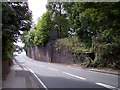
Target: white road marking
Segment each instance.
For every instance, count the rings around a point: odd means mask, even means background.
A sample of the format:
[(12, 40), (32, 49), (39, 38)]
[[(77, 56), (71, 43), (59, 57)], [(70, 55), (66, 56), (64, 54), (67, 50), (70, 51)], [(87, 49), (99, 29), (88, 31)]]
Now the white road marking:
[(16, 63), (13, 59), (13, 63), (16, 64)]
[(45, 89), (46, 90), (48, 90), (46, 86), (38, 77), (29, 67), (25, 66), (31, 73), (35, 76)]
[[(115, 89), (117, 88), (116, 87), (105, 84), (101, 83), (94, 83), (96, 84), (107, 88), (111, 89)], [(118, 87), (117, 89), (120, 90)]]
[(59, 70), (52, 68), (48, 68), (55, 71), (59, 71)]
[(68, 75), (71, 76), (75, 77), (79, 79), (86, 80), (86, 78), (80, 77), (66, 72), (63, 72), (63, 73)]

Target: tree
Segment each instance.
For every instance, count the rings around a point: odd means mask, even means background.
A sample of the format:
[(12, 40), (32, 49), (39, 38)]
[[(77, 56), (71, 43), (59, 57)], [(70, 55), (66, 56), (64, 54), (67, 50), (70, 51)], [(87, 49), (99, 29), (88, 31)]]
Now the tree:
[(69, 20), (67, 19), (67, 15), (65, 10), (64, 9), (63, 4), (64, 6), (64, 3), (58, 2), (49, 2), (46, 6), (47, 10), (50, 15), (51, 21), (53, 24), (53, 26), (56, 26), (57, 24), (58, 28), (58, 37), (60, 38), (68, 36), (67, 35), (68, 30), (69, 26)]
[[(66, 3), (64, 6), (64, 7), (67, 12), (69, 17), (72, 21), (71, 21), (74, 27), (77, 34), (77, 35), (82, 42), (86, 43), (86, 45), (90, 47), (93, 45), (94, 49), (94, 52), (98, 54), (96, 54), (97, 56), (95, 57), (100, 57), (94, 61), (98, 63), (98, 65), (111, 67), (120, 68), (119, 66), (120, 62), (118, 61), (119, 59), (119, 55), (116, 54), (119, 53), (119, 50), (117, 50), (120, 46), (119, 42), (120, 30), (120, 14), (119, 16), (120, 10), (120, 2), (108, 3), (102, 3), (94, 2), (88, 3), (88, 2), (86, 3)], [(110, 56), (110, 54), (114, 54), (111, 56), (111, 59), (114, 55), (114, 59), (112, 61), (110, 58), (106, 58), (108, 54)], [(107, 61), (107, 65), (106, 63)]]
[(51, 22), (49, 13), (47, 12), (43, 14), (41, 18), (40, 17), (36, 26), (35, 24), (33, 29), (32, 27), (31, 29), (27, 34), (23, 35), (22, 39), (24, 39), (22, 40), (26, 43), (26, 47), (29, 47), (35, 45), (45, 45), (48, 41), (50, 37), (50, 32), (53, 26)]
[(20, 33), (20, 31), (28, 31), (30, 29), (31, 25), (31, 12), (28, 7), (28, 4), (25, 2), (6, 2), (2, 3), (2, 40), (3, 38), (2, 42), (3, 46), (2, 48), (3, 54), (2, 52), (3, 57), (2, 57), (3, 59), (1, 60), (10, 60), (12, 59), (13, 47), (14, 49), (13, 45), (13, 41), (14, 43), (17, 39)]

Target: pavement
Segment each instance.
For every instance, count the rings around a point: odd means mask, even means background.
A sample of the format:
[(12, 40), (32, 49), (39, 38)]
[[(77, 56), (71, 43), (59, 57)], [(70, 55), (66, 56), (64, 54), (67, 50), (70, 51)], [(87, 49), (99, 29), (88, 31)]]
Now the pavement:
[(70, 64), (72, 65), (66, 65), (70, 67), (74, 67), (78, 68), (92, 71), (96, 72), (105, 73), (109, 74), (118, 75), (120, 76), (120, 70), (115, 70), (107, 68), (86, 68), (79, 66), (81, 65), (74, 64)]
[(9, 73), (6, 78), (3, 82), (3, 89), (8, 88), (40, 88), (38, 82), (37, 81), (31, 72), (25, 67), (21, 66), (13, 60), (13, 64)]
[(120, 77), (120, 70), (115, 70), (117, 71), (113, 70), (115, 71), (111, 70), (107, 70), (101, 69), (96, 69), (92, 68), (94, 69), (88, 69), (91, 71), (99, 72), (104, 73), (116, 75), (119, 75)]

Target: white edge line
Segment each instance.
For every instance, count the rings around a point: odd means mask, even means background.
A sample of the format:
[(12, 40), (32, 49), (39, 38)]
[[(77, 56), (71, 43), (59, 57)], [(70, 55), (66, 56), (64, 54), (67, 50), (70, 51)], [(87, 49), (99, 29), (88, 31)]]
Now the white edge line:
[(13, 59), (13, 63), (16, 64), (16, 63)]
[(116, 87), (105, 84), (101, 83), (95, 83), (95, 84), (108, 88), (116, 88)]
[(45, 89), (48, 90), (44, 83), (38, 78), (38, 77), (29, 67), (25, 66), (31, 73), (35, 76)]
[(71, 76), (75, 77), (79, 79), (86, 80), (86, 78), (80, 77), (66, 72), (63, 72), (63, 73), (68, 75)]
[(57, 71), (59, 70), (52, 68), (48, 68), (55, 71)]

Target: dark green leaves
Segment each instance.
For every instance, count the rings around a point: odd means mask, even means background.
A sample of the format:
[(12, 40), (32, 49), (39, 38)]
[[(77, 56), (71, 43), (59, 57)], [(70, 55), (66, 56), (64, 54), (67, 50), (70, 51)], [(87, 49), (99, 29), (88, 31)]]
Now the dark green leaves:
[(5, 2), (3, 3), (2, 4), (2, 40), (3, 38), (2, 42), (3, 46), (2, 48), (3, 54), (2, 53), (3, 57), (3, 60), (11, 60), (12, 58), (12, 54), (14, 50), (13, 43), (14, 42), (17, 40), (18, 36), (19, 33), (20, 35), (19, 31), (28, 31), (30, 29), (31, 25), (31, 12), (28, 8), (28, 4), (25, 2)]

